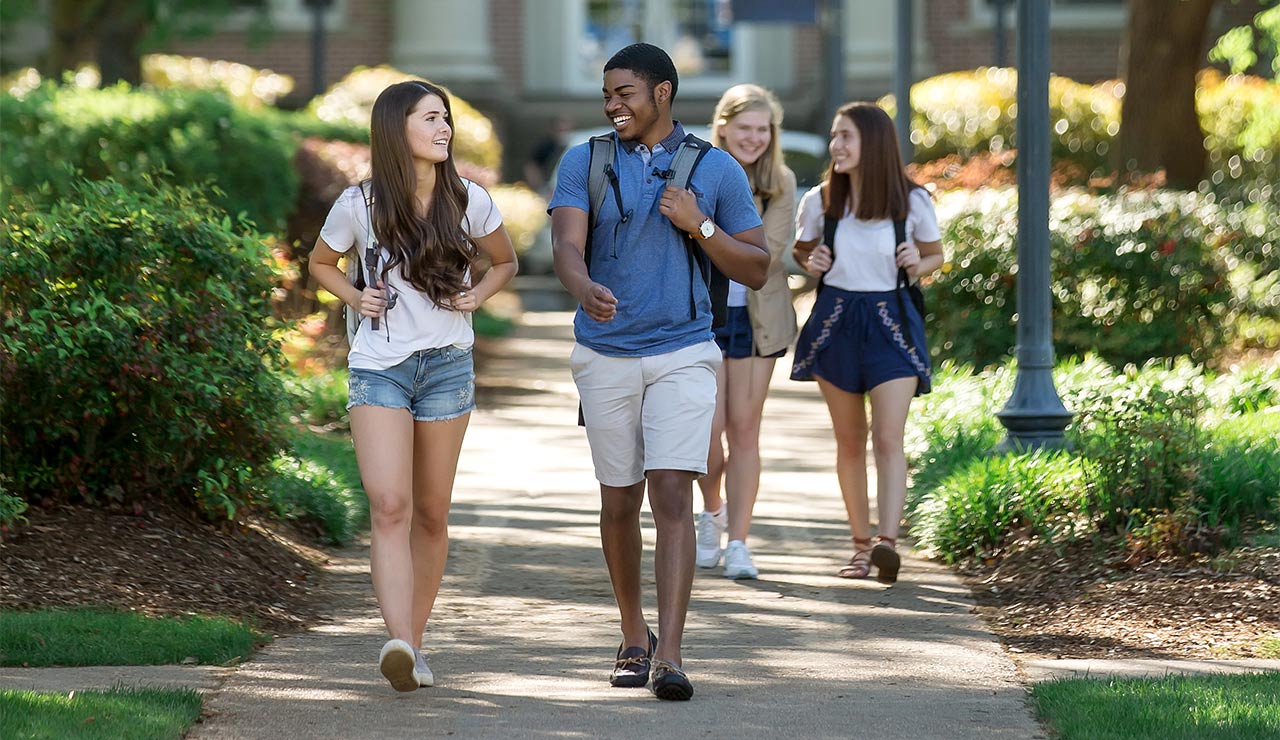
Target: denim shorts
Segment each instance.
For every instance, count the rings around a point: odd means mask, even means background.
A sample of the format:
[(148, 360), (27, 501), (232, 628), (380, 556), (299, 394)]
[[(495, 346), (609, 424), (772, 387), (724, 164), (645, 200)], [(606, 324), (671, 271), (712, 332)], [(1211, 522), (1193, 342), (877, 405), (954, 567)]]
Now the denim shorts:
[(415, 421), (444, 421), (464, 415), (474, 409), (474, 377), (472, 348), (446, 347), (416, 351), (400, 363), (385, 370), (352, 368), (349, 375), (349, 398), (347, 409), (360, 405), (407, 409), (411, 412)]
[(785, 348), (771, 355), (765, 356), (755, 352), (753, 331), (748, 308), (744, 306), (732, 306), (728, 307), (725, 324), (714, 330), (714, 338), (725, 359), (741, 359), (755, 356), (775, 358), (785, 356)]

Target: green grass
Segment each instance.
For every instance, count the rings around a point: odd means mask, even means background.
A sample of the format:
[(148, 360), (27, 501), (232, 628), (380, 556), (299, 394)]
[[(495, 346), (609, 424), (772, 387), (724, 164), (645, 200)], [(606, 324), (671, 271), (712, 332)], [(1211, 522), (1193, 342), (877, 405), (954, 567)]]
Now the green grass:
[(1280, 659), (1280, 638), (1265, 638), (1261, 640), (1258, 650), (1260, 657), (1268, 659)]
[(88, 739), (129, 738), (133, 740), (180, 738), (199, 717), (202, 705), (202, 698), (192, 690), (165, 690), (134, 688), (120, 688), (107, 691), (77, 691), (70, 694), (9, 690), (0, 690), (0, 737), (16, 740), (77, 738)]
[(1247, 675), (1182, 677), (1124, 680), (1072, 679), (1037, 684), (1033, 691), (1039, 714), (1062, 740), (1084, 739), (1093, 740), (1173, 740), (1190, 739), (1217, 740), (1280, 737), (1280, 673)]
[(162, 665), (194, 660), (197, 664), (222, 665), (247, 658), (256, 646), (266, 641), (265, 635), (240, 622), (221, 617), (150, 617), (128, 612), (80, 609), (75, 610), (0, 611), (0, 665), (16, 666)]

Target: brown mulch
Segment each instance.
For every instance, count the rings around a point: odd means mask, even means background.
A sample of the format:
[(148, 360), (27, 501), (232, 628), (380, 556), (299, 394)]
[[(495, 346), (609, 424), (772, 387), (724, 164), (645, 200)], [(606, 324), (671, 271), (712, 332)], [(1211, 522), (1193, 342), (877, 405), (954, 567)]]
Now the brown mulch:
[(277, 634), (298, 631), (316, 620), (320, 612), (312, 597), (313, 583), (325, 555), (276, 523), (213, 524), (170, 504), (152, 502), (135, 513), (98, 507), (72, 506), (34, 507), (26, 513), (28, 522), (12, 528), (0, 538), (0, 608), (32, 609), (36, 608), (109, 607), (156, 615), (210, 614), (245, 619), (260, 629)]
[(1154, 560), (1137, 564), (1101, 561), (1086, 545), (1059, 554), (1039, 549), (1013, 553), (994, 564), (971, 566), (962, 572), (978, 601), (980, 614), (1011, 651), (1035, 658), (1142, 658), (1175, 659), (1275, 658), (1280, 646), (1280, 548), (1244, 548), (1216, 558)]
[[(106, 606), (154, 614), (213, 614), (250, 619), (262, 629), (278, 634), (297, 631), (316, 621), (322, 610), (312, 593), (317, 571), (326, 555), (308, 544), (306, 535), (284, 529), (279, 523), (212, 524), (176, 507), (152, 504), (137, 514), (100, 508), (64, 506), (28, 510), (29, 522), (0, 536), (0, 608)], [(995, 563), (972, 565), (961, 571), (979, 603), (979, 613), (1011, 651), (1037, 658), (1159, 658), (1204, 659), (1275, 657), (1280, 647), (1280, 548), (1247, 548), (1214, 559), (1149, 561), (1137, 564), (1101, 561), (1086, 545), (1060, 554), (1042, 549), (1010, 553)]]

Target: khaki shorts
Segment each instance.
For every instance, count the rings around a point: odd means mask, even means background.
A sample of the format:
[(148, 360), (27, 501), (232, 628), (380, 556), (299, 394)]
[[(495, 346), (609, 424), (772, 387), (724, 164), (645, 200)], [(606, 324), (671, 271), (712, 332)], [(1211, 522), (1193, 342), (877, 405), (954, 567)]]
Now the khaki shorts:
[(642, 481), (649, 470), (680, 470), (705, 475), (712, 421), (716, 403), (716, 375), (721, 362), (721, 351), (712, 340), (668, 353), (646, 357), (609, 357), (576, 343), (569, 360), (580, 398), (597, 480), (606, 486), (625, 487)]

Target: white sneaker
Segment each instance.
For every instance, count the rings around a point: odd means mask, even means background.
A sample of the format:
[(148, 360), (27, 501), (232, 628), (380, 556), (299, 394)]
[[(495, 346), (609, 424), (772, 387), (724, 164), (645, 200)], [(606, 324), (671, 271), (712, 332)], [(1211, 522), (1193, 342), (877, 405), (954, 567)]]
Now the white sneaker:
[(722, 552), (720, 543), (721, 537), (727, 528), (727, 512), (723, 506), (717, 516), (704, 511), (697, 516), (696, 531), (696, 563), (699, 568), (712, 568), (718, 565)]
[(735, 579), (758, 579), (758, 570), (754, 564), (749, 550), (743, 541), (734, 540), (729, 542), (724, 554), (725, 561), (724, 574), (726, 578)]
[(404, 640), (392, 639), (385, 643), (381, 651), (379, 659), (379, 667), (380, 671), (397, 691), (406, 692), (419, 688), (419, 683), (415, 670), (417, 657), (411, 645)]
[(416, 659), (414, 671), (415, 678), (420, 687), (432, 687), (434, 684), (434, 676), (425, 658), (424, 654), (420, 651), (416, 651)]

